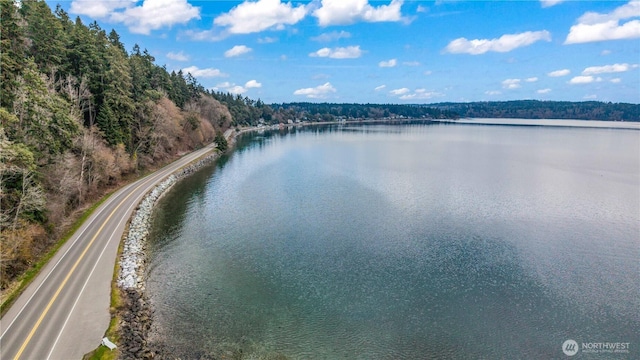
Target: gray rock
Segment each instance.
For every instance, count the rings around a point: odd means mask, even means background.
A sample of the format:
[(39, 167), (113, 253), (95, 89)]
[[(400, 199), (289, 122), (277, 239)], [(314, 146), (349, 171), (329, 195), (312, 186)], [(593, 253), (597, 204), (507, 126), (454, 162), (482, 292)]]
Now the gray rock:
[(120, 330), (122, 346), (121, 359), (152, 358), (161, 353), (150, 348), (146, 340), (152, 327), (153, 311), (145, 293), (146, 240), (149, 233), (151, 217), (154, 205), (162, 195), (178, 181), (218, 158), (218, 154), (214, 153), (179, 170), (165, 179), (146, 195), (138, 206), (129, 224), (129, 230), (124, 240), (123, 252), (119, 260), (120, 268), (117, 280), (117, 284), (124, 294), (125, 307), (121, 314)]

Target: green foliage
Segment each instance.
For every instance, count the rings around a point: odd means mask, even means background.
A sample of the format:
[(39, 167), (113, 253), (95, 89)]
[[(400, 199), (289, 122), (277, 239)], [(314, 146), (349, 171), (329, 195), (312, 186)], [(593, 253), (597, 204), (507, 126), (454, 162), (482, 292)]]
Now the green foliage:
[(200, 122), (196, 114), (192, 113), (190, 113), (186, 116), (186, 120), (189, 124), (192, 130), (196, 130), (198, 127)]
[(35, 63), (38, 65), (40, 71), (46, 74), (52, 74), (55, 70), (60, 68), (63, 63), (66, 59), (66, 48), (67, 36), (60, 22), (52, 13), (45, 1), (21, 1), (20, 12), (26, 22), (26, 32), (25, 36), (29, 38), (28, 55), (34, 58)]
[(154, 89), (152, 85), (152, 79), (155, 65), (153, 64), (154, 58), (145, 49), (142, 54), (137, 44), (136, 46), (135, 44), (133, 52), (129, 58), (129, 63), (131, 71), (132, 92), (133, 100), (136, 102), (144, 102), (145, 98), (145, 93), (147, 90)]
[(110, 106), (109, 102), (106, 102), (101, 108), (96, 121), (98, 127), (103, 133), (105, 138), (110, 145), (115, 145), (121, 143), (128, 143), (130, 139), (130, 133), (123, 133), (118, 120)]
[(22, 141), (33, 150), (42, 155), (47, 154), (51, 155), (60, 154), (71, 147), (73, 138), (79, 131), (78, 125), (71, 115), (71, 105), (48, 84), (46, 78), (38, 70), (32, 58), (28, 58), (24, 66), (22, 76), (17, 78), (19, 86), (14, 104), (14, 112), (18, 120), (14, 125), (8, 127), (8, 134), (11, 139)]
[(118, 33), (113, 29), (112, 29), (108, 36), (108, 39), (111, 45), (115, 46), (117, 48), (124, 54), (126, 54), (126, 50), (124, 44), (120, 41), (120, 37)]
[(189, 98), (189, 92), (187, 84), (185, 79), (181, 70), (177, 73), (173, 71), (170, 75), (171, 87), (168, 96), (178, 107), (183, 108)]
[[(104, 74), (103, 81), (104, 87), (103, 94), (104, 100), (98, 112), (97, 121), (97, 125), (103, 132), (107, 141), (110, 145), (115, 145), (121, 143), (129, 145), (132, 139), (131, 128), (134, 121), (135, 104), (132, 98), (132, 88), (131, 71), (126, 53), (117, 45), (110, 42), (106, 49), (105, 57), (107, 65), (107, 69)], [(112, 37), (115, 37), (114, 32), (112, 31)]]
[(0, 106), (12, 109), (16, 91), (18, 87), (17, 79), (21, 74), (25, 51), (23, 30), (19, 25), (19, 15), (14, 1), (10, 0), (0, 0)]
[[(0, 127), (0, 176), (7, 176), (7, 174), (11, 173), (27, 171), (33, 171), (36, 167), (34, 154), (23, 144), (19, 143), (15, 143), (8, 139), (3, 128)], [(6, 111), (0, 108), (0, 113), (6, 113)], [(6, 185), (4, 181), (2, 185)]]
[[(15, 237), (19, 230), (23, 227), (24, 221), (28, 222), (37, 219), (41, 219), (45, 201), (41, 186), (34, 178), (36, 167), (34, 154), (23, 144), (12, 142), (5, 134), (4, 129), (0, 127), (0, 233), (4, 233), (10, 230), (9, 237)], [(8, 245), (3, 241), (3, 245)]]
[(429, 105), (440, 109), (454, 111), (465, 117), (496, 118), (555, 119), (601, 120), (614, 121), (640, 121), (640, 105), (636, 104), (595, 102), (597, 101), (580, 102), (540, 101), (532, 100), (521, 100), (517, 101), (491, 102), (453, 103), (441, 103)]
[[(60, 224), (77, 206), (89, 201), (130, 172), (170, 159), (178, 153), (203, 145), (214, 138), (214, 125), (227, 111), (217, 103), (207, 102), (206, 117), (199, 101), (204, 90), (194, 77), (180, 73), (169, 74), (165, 67), (158, 66), (150, 53), (135, 46), (131, 54), (127, 53), (116, 31), (105, 32), (96, 22), (85, 25), (78, 16), (74, 22), (59, 5), (53, 14), (44, 0), (0, 0), (0, 237), (3, 245), (0, 249), (0, 285), (4, 285), (24, 271), (44, 252), (55, 236)], [(167, 96), (179, 105), (181, 110), (168, 100)], [(184, 119), (188, 112), (198, 115)]]
[(344, 104), (322, 103), (288, 103), (290, 104), (271, 105), (278, 110), (275, 115), (281, 121), (293, 120), (324, 121), (333, 121), (337, 119), (372, 119), (395, 118), (399, 117), (410, 118), (438, 119), (449, 118), (456, 118), (457, 114), (453, 112), (426, 106), (410, 105), (384, 104)]
[(265, 105), (259, 100), (261, 107), (256, 106), (258, 102), (240, 95), (235, 95), (228, 93), (216, 92), (206, 93), (206, 94), (214, 98), (223, 104), (226, 105), (233, 118), (232, 125), (247, 125), (245, 126), (257, 125), (261, 118), (264, 120), (267, 116), (271, 121), (272, 115), (271, 117), (272, 112), (271, 108)]
[(222, 132), (217, 132), (216, 135), (214, 142), (216, 143), (217, 149), (221, 151), (222, 152), (226, 152), (228, 149), (228, 145), (227, 141)]

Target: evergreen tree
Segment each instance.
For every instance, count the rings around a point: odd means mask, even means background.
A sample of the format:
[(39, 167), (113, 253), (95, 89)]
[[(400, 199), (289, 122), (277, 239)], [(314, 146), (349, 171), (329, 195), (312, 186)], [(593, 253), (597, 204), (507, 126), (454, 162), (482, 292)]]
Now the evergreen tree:
[(132, 85), (132, 95), (135, 102), (138, 103), (144, 102), (146, 91), (152, 89), (150, 81), (152, 74), (154, 64), (150, 61), (152, 58), (145, 49), (144, 53), (141, 53), (139, 46), (136, 44), (130, 57), (129, 56), (129, 61)]
[(20, 11), (26, 23), (26, 35), (30, 40), (28, 50), (28, 55), (34, 58), (34, 60), (41, 72), (51, 76), (58, 70), (66, 59), (66, 34), (59, 20), (52, 14), (50, 9), (44, 1), (22, 1)]
[(22, 29), (19, 25), (19, 17), (18, 10), (13, 0), (0, 0), (0, 106), (12, 109), (18, 84), (17, 79), (22, 71), (22, 65), (25, 55), (25, 42)]
[(17, 118), (17, 122), (7, 127), (10, 140), (23, 142), (41, 158), (45, 164), (54, 155), (59, 154), (70, 148), (74, 137), (78, 132), (79, 128), (77, 122), (72, 116), (71, 106), (68, 101), (56, 93), (51, 82), (47, 82), (45, 76), (39, 72), (32, 58), (28, 58), (25, 64), (22, 76), (18, 78), (19, 86), (14, 103), (14, 111)]
[(111, 45), (115, 46), (121, 50), (124, 54), (126, 54), (126, 50), (123, 43), (120, 41), (120, 37), (118, 33), (113, 29), (112, 29), (108, 36), (108, 39), (111, 44)]
[(221, 151), (222, 152), (226, 152), (228, 148), (228, 144), (227, 141), (222, 132), (218, 131), (216, 134), (214, 141), (216, 144), (217, 149)]
[(185, 80), (181, 69), (178, 73), (172, 72), (170, 76), (171, 84), (171, 88), (169, 94), (168, 92), (169, 97), (178, 107), (183, 108), (189, 98), (189, 91), (188, 86)]
[(108, 68), (103, 77), (104, 87), (103, 95), (105, 100), (99, 110), (97, 120), (98, 127), (104, 132), (105, 139), (109, 144), (114, 145), (121, 143), (131, 147), (131, 128), (135, 109), (135, 105), (132, 98), (131, 70), (125, 54), (117, 45), (110, 44), (106, 49), (106, 61)]

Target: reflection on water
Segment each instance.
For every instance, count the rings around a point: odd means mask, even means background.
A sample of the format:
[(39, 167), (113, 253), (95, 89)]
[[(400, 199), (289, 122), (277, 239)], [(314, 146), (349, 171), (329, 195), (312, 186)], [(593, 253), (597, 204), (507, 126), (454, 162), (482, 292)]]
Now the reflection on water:
[(582, 342), (631, 342), (631, 354), (579, 354), (599, 358), (628, 358), (640, 354), (640, 290), (640, 132), (632, 130), (549, 128), (437, 124), (397, 126), (380, 125), (313, 128), (241, 137), (237, 152), (182, 182), (163, 198), (154, 215), (148, 287), (156, 313), (157, 341), (162, 341), (172, 356), (186, 358), (351, 359), (486, 358), (563, 358), (560, 346), (567, 338)]

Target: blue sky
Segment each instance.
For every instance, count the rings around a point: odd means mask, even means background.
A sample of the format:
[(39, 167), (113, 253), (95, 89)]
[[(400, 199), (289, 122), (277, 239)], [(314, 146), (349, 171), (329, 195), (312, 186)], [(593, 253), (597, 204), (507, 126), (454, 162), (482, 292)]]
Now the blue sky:
[[(95, 20), (106, 30), (115, 29), (129, 50), (136, 43), (149, 51), (160, 65), (166, 64), (168, 70), (191, 72), (206, 88), (232, 92), (270, 103), (300, 101), (378, 103), (423, 103), (533, 99), (579, 101), (589, 100), (640, 103), (640, 1), (586, 1), (554, 0), (494, 1), (408, 1), (326, 0), (287, 2), (277, 0), (229, 1), (159, 0), (75, 0), (59, 3), (73, 16), (80, 16), (86, 24)], [(48, 2), (55, 9), (56, 2)]]

